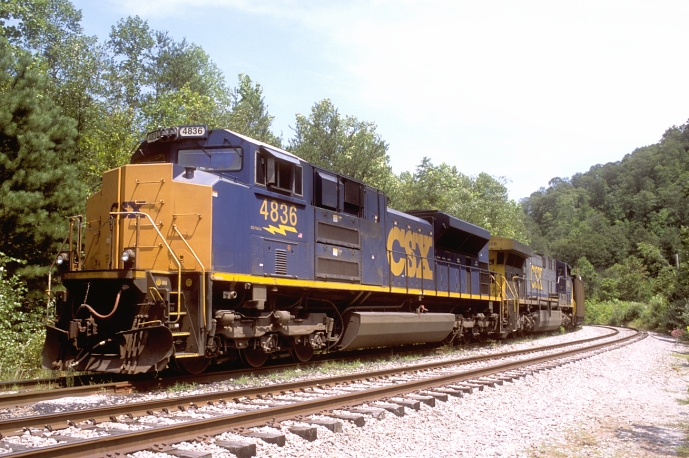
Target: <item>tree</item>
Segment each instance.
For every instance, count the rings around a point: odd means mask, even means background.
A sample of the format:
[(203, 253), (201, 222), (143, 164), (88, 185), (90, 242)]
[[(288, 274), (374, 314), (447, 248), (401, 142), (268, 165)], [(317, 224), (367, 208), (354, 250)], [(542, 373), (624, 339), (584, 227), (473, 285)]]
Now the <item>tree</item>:
[(144, 132), (154, 130), (161, 126), (168, 126), (186, 124), (207, 124), (214, 126), (218, 121), (215, 111), (216, 107), (214, 100), (208, 96), (200, 94), (192, 90), (190, 84), (186, 84), (178, 90), (161, 94), (144, 105), (141, 110), (141, 120)]
[(387, 153), (388, 145), (376, 131), (377, 126), (373, 122), (359, 121), (356, 117), (350, 116), (342, 117), (329, 99), (325, 99), (313, 105), (309, 117), (297, 113), (294, 131), (295, 135), (289, 142), (288, 149), (296, 155), (313, 164), (350, 177), (386, 191), (393, 185), (394, 178)]
[(3, 0), (0, 4), (0, 30), (11, 45), (33, 51), (44, 57), (52, 71), (56, 71), (60, 67), (59, 50), (63, 43), (70, 38), (74, 38), (82, 34), (81, 19), (81, 12), (74, 7), (69, 0)]
[(596, 271), (594, 266), (584, 257), (578, 259), (574, 266), (574, 272), (581, 277), (584, 284), (585, 300), (597, 300), (601, 283), (600, 275)]
[(527, 242), (524, 218), (521, 208), (517, 203), (509, 199), (504, 178), (495, 178), (483, 172), (474, 178), (460, 173), (456, 167), (443, 163), (438, 166), (433, 165), (430, 159), (425, 157), (414, 173), (404, 172), (399, 176), (399, 185), (394, 191), (391, 197), (391, 206), (402, 211), (417, 209), (432, 209), (442, 211), (487, 229), (494, 235), (518, 239), (523, 242)]
[(228, 128), (239, 133), (278, 147), (281, 147), (282, 142), (280, 138), (275, 136), (270, 129), (274, 118), (275, 117), (268, 114), (267, 107), (264, 102), (263, 94), (261, 86), (257, 83), (253, 84), (251, 79), (248, 75), (240, 74), (238, 87), (232, 93), (233, 102), (232, 105), (232, 111), (229, 116)]
[(147, 22), (136, 16), (120, 20), (116, 25), (111, 27), (111, 31), (106, 46), (112, 57), (109, 71), (107, 76), (111, 89), (111, 103), (136, 109), (140, 108), (143, 102), (143, 89), (148, 79), (148, 69), (151, 50), (155, 44), (153, 33)]
[(86, 169), (85, 179), (93, 188), (98, 184), (103, 171), (125, 164), (130, 158), (133, 149), (147, 132), (165, 126), (184, 124), (208, 124), (210, 128), (228, 127), (232, 104), (232, 92), (226, 87), (223, 75), (202, 48), (186, 41), (177, 42), (166, 32), (152, 30), (147, 22), (136, 16), (120, 20), (112, 29), (105, 47), (109, 54), (107, 67), (102, 71), (103, 88), (97, 124), (92, 125), (80, 143), (88, 148), (88, 160), (81, 161)]
[(640, 260), (634, 256), (630, 256), (622, 264), (616, 264), (608, 269), (603, 274), (603, 278), (601, 284), (601, 296), (603, 300), (609, 300), (618, 299), (624, 301), (633, 301), (644, 302), (649, 300), (652, 296), (652, 286), (647, 271)]
[(11, 257), (24, 259), (29, 263), (19, 271), (28, 278), (35, 278), (45, 273), (66, 232), (65, 216), (76, 214), (82, 202), (83, 189), (78, 180), (74, 154), (75, 122), (63, 115), (48, 94), (49, 78), (42, 72), (38, 61), (26, 53), (13, 50), (4, 38), (0, 43), (0, 184), (0, 251)]

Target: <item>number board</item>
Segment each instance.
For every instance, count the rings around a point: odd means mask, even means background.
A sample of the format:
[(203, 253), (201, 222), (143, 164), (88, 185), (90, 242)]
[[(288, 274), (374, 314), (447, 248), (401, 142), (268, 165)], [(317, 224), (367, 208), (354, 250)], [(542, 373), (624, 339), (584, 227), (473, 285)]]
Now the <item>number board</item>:
[(193, 125), (189, 126), (179, 126), (179, 138), (202, 138), (206, 137), (207, 127), (204, 125)]
[(188, 126), (183, 126), (167, 128), (162, 128), (152, 132), (148, 133), (146, 140), (149, 144), (158, 141), (173, 141), (186, 138), (207, 138), (207, 126), (203, 125), (190, 125)]

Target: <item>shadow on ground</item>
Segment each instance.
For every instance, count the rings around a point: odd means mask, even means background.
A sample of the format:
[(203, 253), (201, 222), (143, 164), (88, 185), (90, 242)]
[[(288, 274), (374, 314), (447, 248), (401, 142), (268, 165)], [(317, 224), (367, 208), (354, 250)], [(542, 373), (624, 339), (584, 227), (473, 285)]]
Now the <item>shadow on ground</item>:
[(637, 424), (633, 424), (628, 428), (623, 428), (617, 429), (615, 434), (619, 439), (632, 442), (641, 450), (645, 450), (654, 456), (678, 456), (677, 452), (680, 447), (686, 448), (687, 444), (686, 435), (685, 431), (679, 426), (675, 427), (663, 426), (653, 426)]

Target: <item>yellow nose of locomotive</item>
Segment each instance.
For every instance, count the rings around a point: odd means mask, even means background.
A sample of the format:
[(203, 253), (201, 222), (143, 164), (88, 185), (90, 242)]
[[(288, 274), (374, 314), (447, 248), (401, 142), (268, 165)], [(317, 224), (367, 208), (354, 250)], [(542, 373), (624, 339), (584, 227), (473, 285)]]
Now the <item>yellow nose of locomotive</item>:
[(154, 164), (130, 164), (104, 173), (101, 191), (89, 198), (87, 202), (84, 270), (105, 270), (128, 269), (162, 271), (199, 271), (209, 268), (211, 259), (212, 187), (173, 179), (173, 165), (169, 163)]

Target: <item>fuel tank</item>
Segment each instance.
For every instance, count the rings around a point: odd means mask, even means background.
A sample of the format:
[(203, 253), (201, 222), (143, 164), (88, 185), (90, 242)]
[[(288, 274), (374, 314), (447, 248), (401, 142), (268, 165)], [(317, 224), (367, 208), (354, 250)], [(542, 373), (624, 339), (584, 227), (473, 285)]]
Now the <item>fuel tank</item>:
[(562, 325), (562, 312), (558, 310), (540, 310), (540, 311), (531, 312), (535, 320), (535, 324), (533, 330), (535, 332), (540, 332), (556, 330)]
[(450, 334), (455, 324), (455, 315), (448, 313), (423, 313), (419, 314), (406, 312), (353, 312), (345, 316), (345, 331), (340, 345), (340, 349), (353, 349), (386, 346), (437, 342), (441, 341)]

